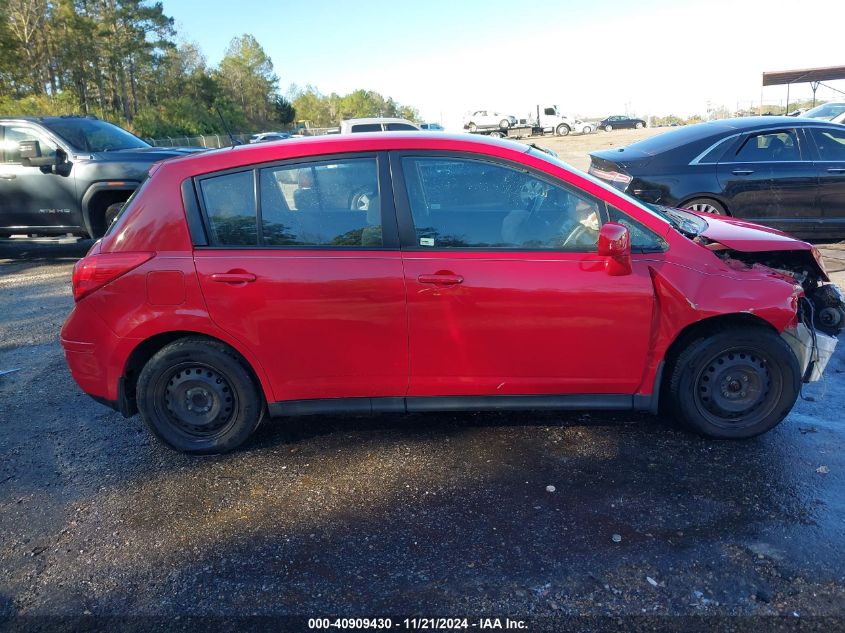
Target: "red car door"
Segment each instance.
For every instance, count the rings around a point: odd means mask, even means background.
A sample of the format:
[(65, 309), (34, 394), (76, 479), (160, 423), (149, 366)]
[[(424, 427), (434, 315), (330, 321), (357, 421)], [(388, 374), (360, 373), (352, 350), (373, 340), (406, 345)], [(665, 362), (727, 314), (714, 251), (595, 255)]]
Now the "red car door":
[(610, 276), (596, 251), (599, 223), (607, 216), (605, 203), (559, 181), (510, 164), (464, 156), (417, 153), (392, 155), (408, 299), (410, 364), (409, 396), (475, 396), (545, 394), (633, 394), (642, 380), (654, 305), (652, 285), (646, 264), (635, 262), (632, 275)]
[(404, 285), (392, 197), (380, 195), (382, 179), (387, 175), (386, 156), (355, 155), (261, 166), (198, 178), (196, 184), (211, 246), (195, 249), (194, 260), (211, 319), (255, 353), (269, 377), (275, 400), (405, 396), (408, 382), (407, 328)]

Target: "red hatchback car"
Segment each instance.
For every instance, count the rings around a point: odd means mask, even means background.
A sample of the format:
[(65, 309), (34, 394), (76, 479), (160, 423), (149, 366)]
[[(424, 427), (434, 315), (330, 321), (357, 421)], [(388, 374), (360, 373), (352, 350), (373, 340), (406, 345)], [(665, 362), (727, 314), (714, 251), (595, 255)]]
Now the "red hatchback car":
[(173, 448), (192, 453), (226, 452), (242, 444), (265, 417), (325, 413), (506, 409), (602, 409), (663, 411), (712, 438), (744, 438), (764, 432), (781, 422), (794, 404), (802, 381), (819, 377), (843, 321), (842, 303), (814, 247), (770, 229), (722, 218), (645, 205), (531, 146), (466, 136), (384, 133), (376, 135), (332, 136), (218, 150), (158, 163), (106, 234), (73, 269), (74, 308), (62, 330), (61, 341), (74, 378), (87, 393), (129, 416), (139, 411), (152, 431)]

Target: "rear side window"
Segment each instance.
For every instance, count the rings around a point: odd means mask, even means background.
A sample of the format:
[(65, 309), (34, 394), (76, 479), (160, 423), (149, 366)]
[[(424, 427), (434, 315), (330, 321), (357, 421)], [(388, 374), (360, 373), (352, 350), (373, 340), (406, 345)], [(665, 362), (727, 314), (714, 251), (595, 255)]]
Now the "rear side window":
[(812, 129), (811, 131), (815, 140), (822, 161), (845, 161), (845, 129), (842, 131), (827, 129)]
[(351, 126), (351, 132), (354, 133), (377, 132), (383, 131), (382, 130), (381, 124), (376, 123), (374, 124), (360, 124)]
[(386, 126), (387, 131), (418, 131), (417, 128), (412, 125), (407, 124), (403, 123), (387, 123)]
[(200, 181), (200, 188), (209, 226), (211, 243), (216, 245), (235, 246), (256, 246), (258, 241), (253, 173), (252, 170), (207, 178)]
[(269, 246), (308, 246), (379, 247), (383, 245), (377, 163), (375, 158), (357, 158), (265, 168), (260, 171), (260, 188), (263, 242)]
[(414, 248), (455, 248), (596, 251), (601, 205), (597, 200), (536, 177), (525, 171), (489, 162), (470, 159), (409, 157), (401, 159), (416, 234)]
[(797, 138), (793, 130), (781, 131), (762, 133), (749, 136), (737, 153), (735, 160), (741, 162), (773, 162), (796, 161), (801, 160)]

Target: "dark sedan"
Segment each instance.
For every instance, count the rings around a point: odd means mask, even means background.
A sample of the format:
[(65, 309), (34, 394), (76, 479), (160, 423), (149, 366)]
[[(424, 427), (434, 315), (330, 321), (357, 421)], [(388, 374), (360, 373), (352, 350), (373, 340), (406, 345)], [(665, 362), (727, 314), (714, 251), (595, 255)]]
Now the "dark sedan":
[(591, 154), (590, 173), (646, 202), (745, 219), (790, 232), (823, 236), (845, 234), (845, 126), (799, 118), (766, 116), (722, 120), (680, 128), (635, 143), (620, 149), (598, 151)]
[(642, 119), (619, 115), (614, 115), (603, 119), (599, 124), (599, 128), (603, 129), (608, 132), (614, 129), (638, 129), (646, 127), (646, 122)]

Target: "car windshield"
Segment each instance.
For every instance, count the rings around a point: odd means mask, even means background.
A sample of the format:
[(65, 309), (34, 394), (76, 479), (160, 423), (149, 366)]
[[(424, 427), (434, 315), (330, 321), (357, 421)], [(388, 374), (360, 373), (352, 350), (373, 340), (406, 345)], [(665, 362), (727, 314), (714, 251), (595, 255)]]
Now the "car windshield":
[(64, 139), (74, 148), (81, 151), (96, 152), (149, 148), (150, 145), (132, 134), (108, 122), (93, 119), (73, 118), (48, 120), (44, 122), (45, 126)]
[(667, 216), (663, 213), (659, 212), (647, 205), (591, 175), (576, 169), (544, 150), (531, 146), (528, 151), (529, 155), (539, 158), (554, 165), (565, 169), (569, 171), (577, 171), (579, 176), (584, 178), (606, 190), (616, 195), (624, 198), (644, 211), (666, 223), (675, 226), (675, 223)]
[(653, 204), (648, 204), (654, 211), (668, 219), (677, 230), (688, 237), (693, 237), (702, 233), (708, 226), (707, 221), (699, 216), (684, 210)]
[(830, 121), (837, 116), (845, 112), (845, 103), (826, 103), (809, 110), (802, 115), (805, 118), (812, 118)]

